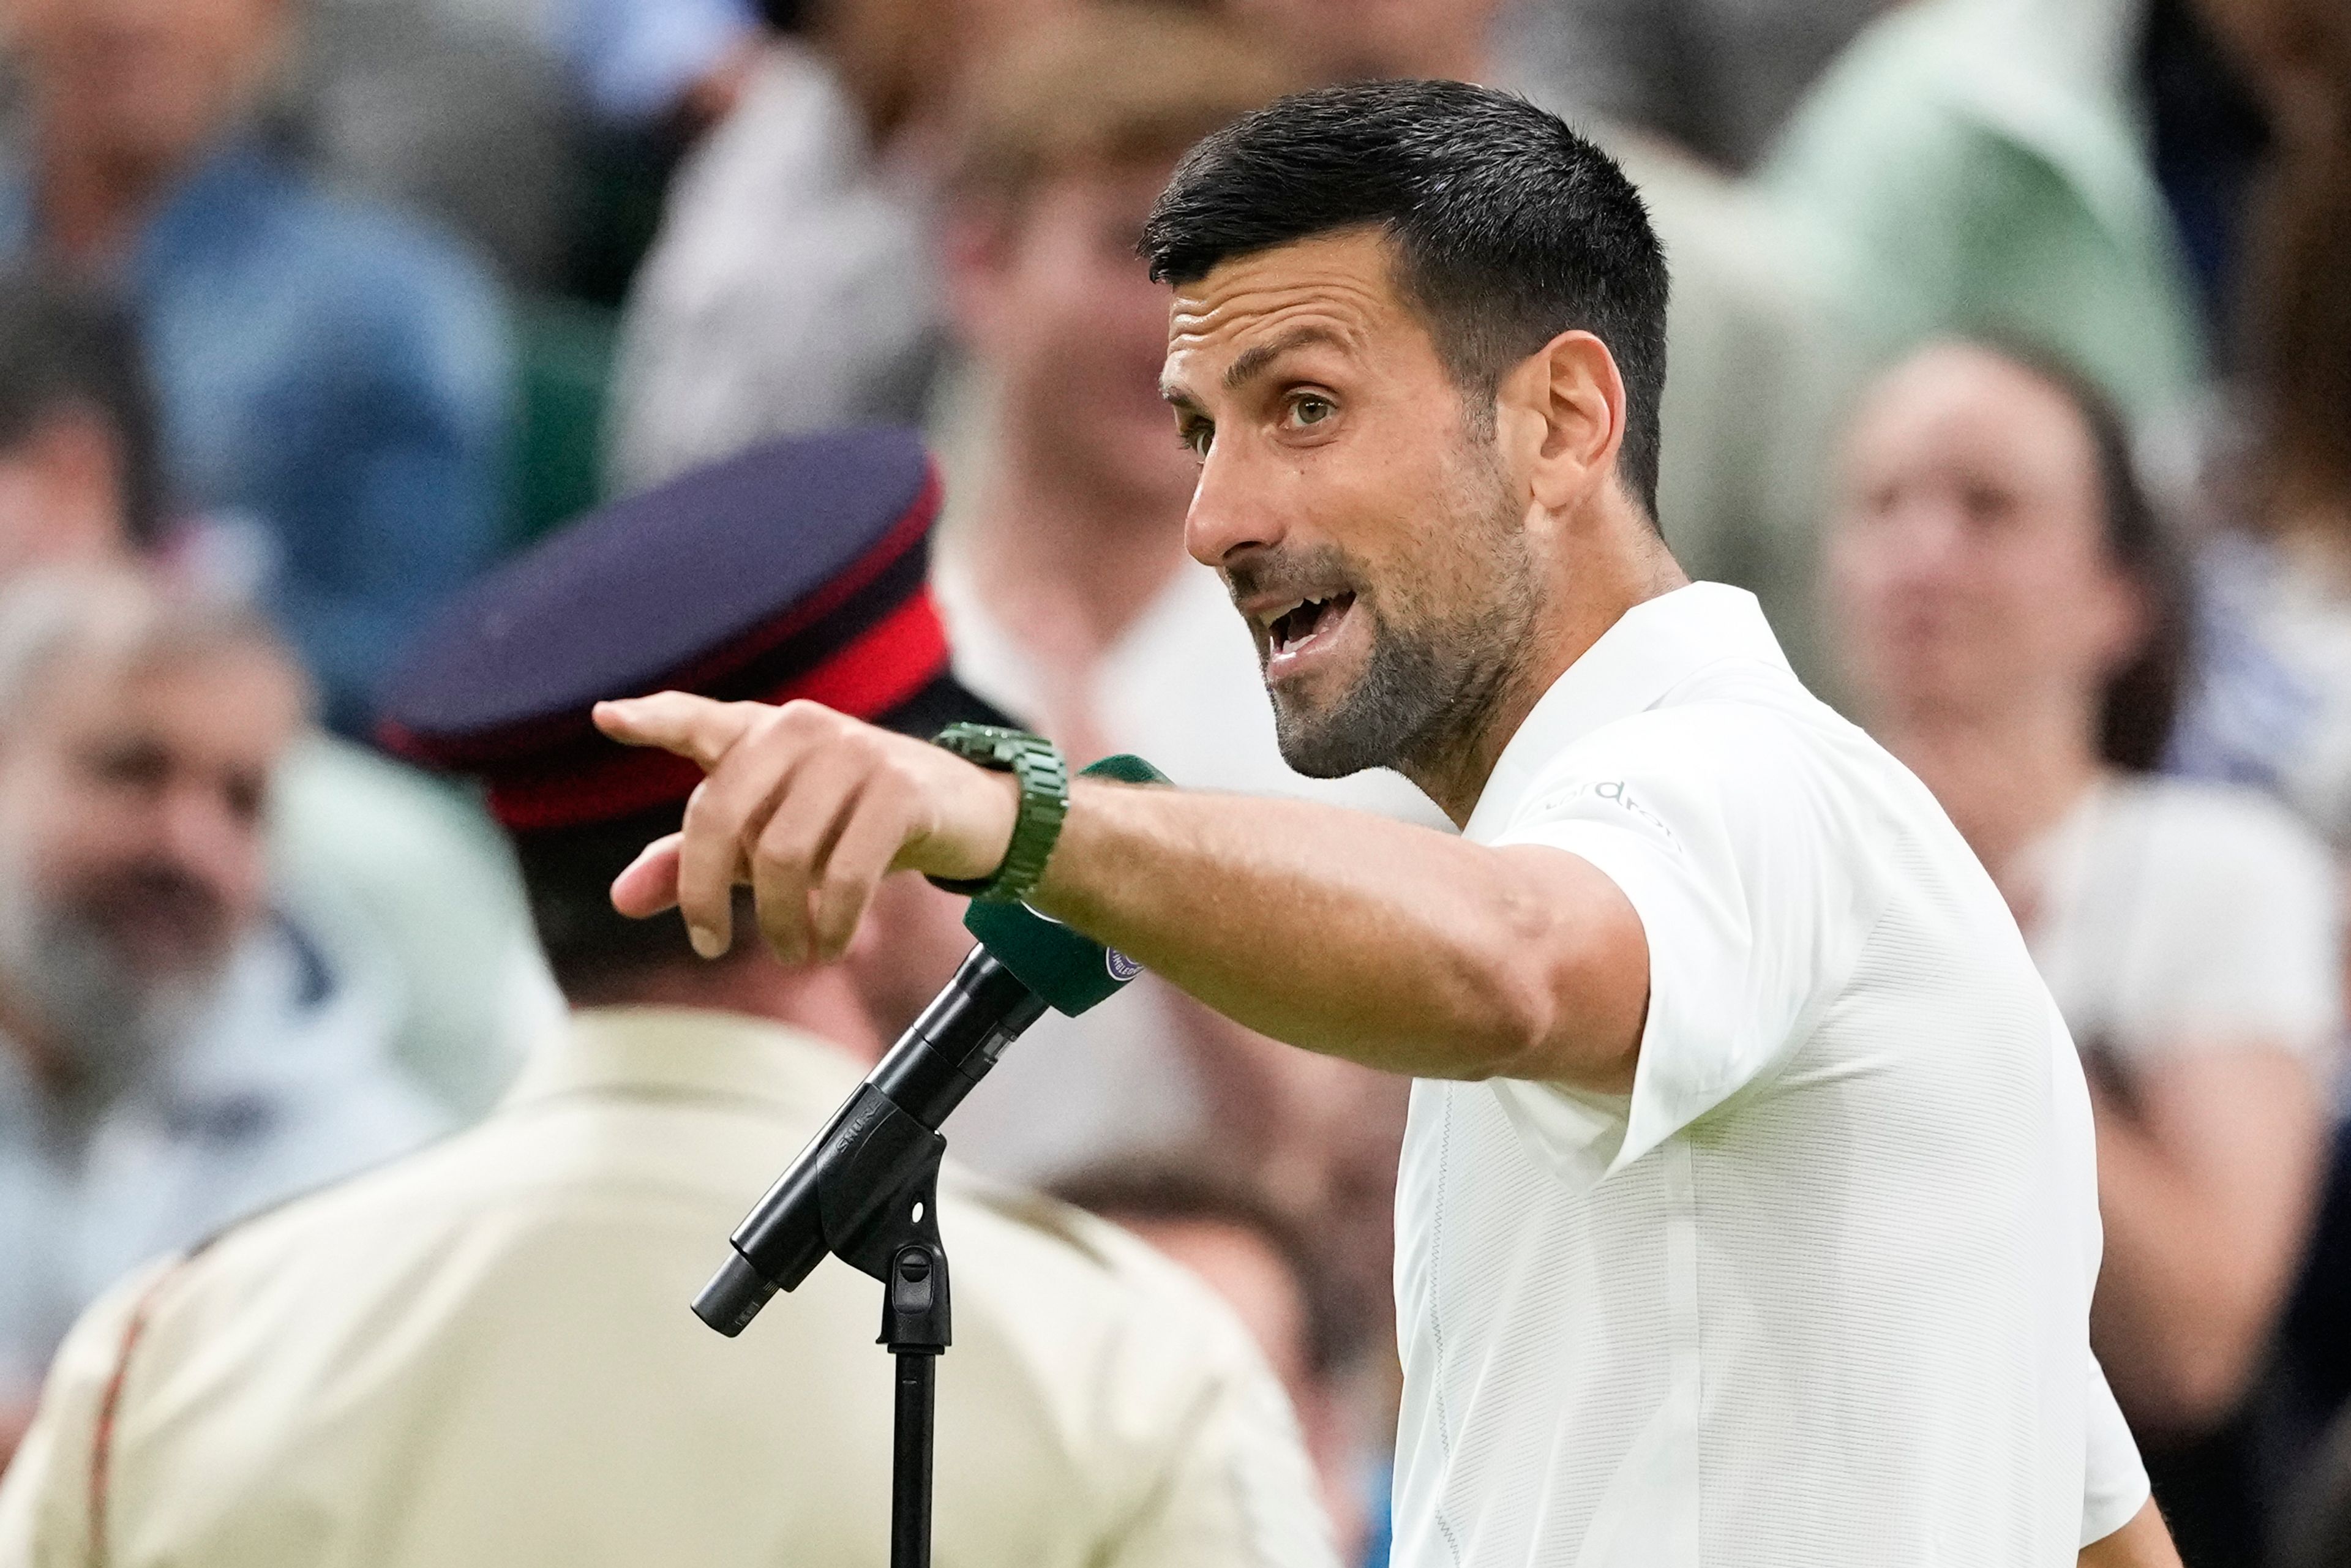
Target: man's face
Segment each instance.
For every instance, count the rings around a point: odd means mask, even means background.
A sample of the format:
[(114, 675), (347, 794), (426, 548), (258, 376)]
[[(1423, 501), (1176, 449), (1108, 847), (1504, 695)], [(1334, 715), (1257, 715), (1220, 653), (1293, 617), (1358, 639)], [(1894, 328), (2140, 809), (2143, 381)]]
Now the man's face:
[(1940, 346), (1924, 350), (1877, 384), (1850, 435), (1830, 557), (1830, 585), (1861, 694), (1886, 716), (1939, 714), (1980, 718), (2050, 701), (2094, 710), (2099, 685), (2130, 654), (2142, 621), (2136, 597), (2105, 543), (2100, 481), (2091, 438), (2065, 396), (2024, 369), (1975, 347)]
[(1166, 414), (1154, 390), (1165, 343), (1165, 298), (1135, 253), (1142, 225), (1168, 170), (1147, 168), (1067, 174), (1041, 185), (1019, 211), (998, 221), (965, 282), (967, 329), (1000, 383), (1006, 416), (1040, 436), (1028, 444), (1083, 473), (1084, 486), (1158, 524), (1182, 503), (1192, 484), (1191, 462), (1167, 434)]
[(285, 0), (4, 0), (8, 39), (29, 74), (46, 137), (109, 160), (147, 166), (175, 164), (200, 151), (246, 104), (275, 57), (284, 24)]
[(93, 1034), (136, 1026), (157, 1007), (203, 993), (214, 982), (235, 941), (261, 916), (266, 893), (262, 819), (271, 775), (302, 718), (299, 680), (273, 652), (249, 645), (212, 648), (170, 663), (127, 668), (100, 655), (68, 656), (44, 683), (41, 697), (0, 746), (0, 981), (42, 1014), (78, 1059), (121, 1048)]
[(1285, 758), (1302, 774), (1329, 777), (1440, 755), (1456, 737), (1474, 732), (1521, 657), (1536, 612), (1535, 572), (1527, 539), (1528, 500), (1504, 471), (1490, 433), (1490, 408), (1469, 409), (1422, 321), (1394, 287), (1387, 242), (1367, 230), (1312, 239), (1229, 260), (1175, 293), (1161, 388), (1201, 466), (1186, 527), (1190, 553), (1220, 571), (1255, 636)]

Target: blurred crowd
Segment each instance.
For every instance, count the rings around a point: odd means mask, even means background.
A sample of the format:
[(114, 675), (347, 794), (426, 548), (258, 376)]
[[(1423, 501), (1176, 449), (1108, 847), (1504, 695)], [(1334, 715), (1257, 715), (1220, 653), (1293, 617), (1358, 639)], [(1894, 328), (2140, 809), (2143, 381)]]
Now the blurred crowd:
[[(2091, 1070), (2106, 1243), (2093, 1336), (2190, 1566), (2351, 1563), (2351, 1162), (2342, 884), (2351, 852), (2351, 11), (2338, 0), (4, 0), (0, 314), (0, 1465), (74, 1317), (133, 1264), (480, 1118), (562, 1012), (509, 845), (465, 789), (393, 760), (377, 721), (382, 676), (452, 592), (580, 513), (785, 434), (882, 423), (923, 429), (946, 485), (930, 578), (962, 684), (1081, 758), (1134, 750), (1190, 786), (1314, 796), (1437, 825), (1436, 810), (1394, 775), (1311, 782), (1281, 765), (1249, 637), (1182, 538), (1194, 467), (1155, 392), (1166, 303), (1134, 254), (1148, 204), (1193, 140), (1290, 89), (1347, 78), (1455, 77), (1517, 89), (1595, 135), (1642, 186), (1673, 264), (1661, 523), (1688, 572), (1754, 591), (1798, 668), (1929, 785), (2003, 890)], [(1255, 1038), (1149, 978), (1085, 1018), (1040, 1022), (948, 1128), (965, 1163), (1125, 1223), (1225, 1295), (1290, 1396), (1349, 1563), (1379, 1563), (1394, 1400), (1389, 1223), (1405, 1085)], [(937, 936), (904, 941), (857, 977), (858, 1044), (909, 1019), (961, 956)]]

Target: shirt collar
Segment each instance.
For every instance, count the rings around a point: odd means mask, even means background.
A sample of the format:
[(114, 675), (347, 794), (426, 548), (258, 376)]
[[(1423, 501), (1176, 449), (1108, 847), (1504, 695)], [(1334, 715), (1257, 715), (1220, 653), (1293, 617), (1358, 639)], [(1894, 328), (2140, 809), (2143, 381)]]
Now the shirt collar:
[(1463, 832), (1473, 841), (1487, 841), (1501, 831), (1555, 755), (1603, 726), (1644, 711), (1699, 670), (1725, 660), (1744, 658), (1787, 670), (1787, 661), (1753, 593), (1717, 582), (1695, 582), (1633, 606), (1557, 678), (1507, 743)]
[(739, 1014), (679, 1007), (614, 1006), (581, 1009), (532, 1050), (506, 1102), (509, 1108), (571, 1094), (663, 1094), (765, 1101), (821, 1120), (859, 1082), (857, 1065), (842, 1049), (810, 1032)]

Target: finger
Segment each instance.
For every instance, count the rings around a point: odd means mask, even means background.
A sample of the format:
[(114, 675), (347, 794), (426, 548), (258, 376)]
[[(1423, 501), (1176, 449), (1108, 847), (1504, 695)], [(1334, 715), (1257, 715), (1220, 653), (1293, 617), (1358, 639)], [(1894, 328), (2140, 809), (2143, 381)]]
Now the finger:
[(908, 812), (902, 792), (877, 781), (860, 793), (825, 862), (817, 886), (812, 919), (814, 953), (819, 961), (831, 962), (841, 956), (851, 945), (883, 878), (887, 874), (907, 835)]
[(674, 690), (647, 696), (599, 703), (592, 711), (593, 723), (609, 737), (624, 745), (658, 747), (692, 759), (707, 772), (772, 709), (762, 704), (726, 703)]
[(808, 759), (813, 739), (809, 724), (787, 709), (758, 708), (759, 724), (731, 745), (723, 759), (693, 792), (685, 810), (676, 884), (678, 904), (696, 952), (712, 958), (728, 951), (733, 940), (733, 888), (751, 879), (747, 861), (757, 822), (764, 822), (777, 801), (791, 789), (794, 772)]
[(810, 758), (796, 775), (754, 843), (749, 863), (761, 931), (779, 957), (791, 964), (806, 963), (812, 956), (810, 896), (869, 770), (863, 747), (841, 744)]
[(611, 888), (611, 903), (620, 913), (642, 920), (676, 906), (679, 852), (684, 835), (673, 832), (649, 844), (616, 878)]

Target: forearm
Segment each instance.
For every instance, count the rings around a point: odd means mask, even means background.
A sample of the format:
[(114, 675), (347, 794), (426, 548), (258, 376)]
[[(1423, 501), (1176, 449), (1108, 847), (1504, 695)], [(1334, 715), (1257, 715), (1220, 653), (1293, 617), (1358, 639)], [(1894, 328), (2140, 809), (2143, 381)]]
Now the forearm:
[[(1032, 900), (1040, 909), (1118, 948), (1231, 1019), (1279, 1040), (1395, 1071), (1440, 1077), (1566, 1077), (1597, 1087), (1626, 1087), (1646, 1005), (1646, 956), (1637, 922), (1613, 883), (1583, 861), (1555, 852), (1499, 852), (1421, 828), (1304, 802), (1236, 798), (1081, 781), (1048, 873)], [(1641, 983), (1623, 983), (1629, 965)]]
[(2263, 1347), (2297, 1255), (2308, 1205), (2299, 1127), (2283, 1124), (2269, 1130), (2267, 1158), (2283, 1166), (2273, 1179), (2247, 1183), (2247, 1158), (2220, 1172), (2166, 1142), (2159, 1128), (2102, 1107), (2097, 1126), (2101, 1206), (2106, 1241), (2095, 1320), (2116, 1395), (2134, 1419), (2161, 1430), (2194, 1432), (2226, 1416), (2237, 1401)]

